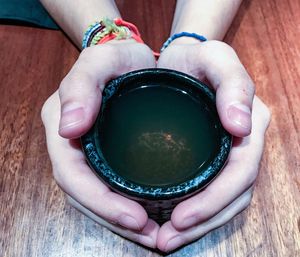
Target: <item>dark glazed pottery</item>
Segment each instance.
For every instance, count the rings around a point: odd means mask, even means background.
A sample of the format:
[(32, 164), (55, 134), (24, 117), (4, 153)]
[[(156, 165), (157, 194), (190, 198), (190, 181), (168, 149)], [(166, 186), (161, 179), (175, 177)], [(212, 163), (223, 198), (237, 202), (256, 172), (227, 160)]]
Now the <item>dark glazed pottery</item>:
[[(209, 87), (191, 76), (176, 71), (164, 69), (147, 69), (127, 73), (109, 82), (104, 89), (101, 109), (94, 125), (81, 139), (83, 150), (89, 164), (99, 178), (113, 190), (129, 198), (140, 202), (145, 208), (149, 216), (161, 224), (169, 219), (173, 208), (181, 201), (201, 190), (211, 182), (222, 169), (228, 157), (232, 142), (232, 136), (223, 128), (219, 119), (215, 104), (215, 94)], [(167, 132), (163, 129), (155, 131), (153, 124), (161, 124), (165, 127), (173, 123), (176, 128), (170, 127), (169, 131), (183, 131), (187, 137), (196, 136), (190, 140), (182, 139), (171, 132)], [(143, 126), (149, 128), (149, 132), (142, 133), (138, 140), (129, 141), (130, 135), (129, 131), (135, 132), (135, 126), (140, 131)], [(199, 118), (202, 111), (204, 122), (197, 121), (199, 109)], [(198, 125), (200, 134), (202, 127), (204, 135), (197, 135)], [(129, 142), (134, 142), (137, 146), (132, 148)], [(169, 157), (172, 165), (165, 165)], [(178, 105), (171, 99), (179, 99)], [(120, 161), (110, 155), (115, 156), (120, 156)], [(124, 98), (128, 97), (128, 102), (122, 102)], [(197, 160), (201, 157), (205, 156), (206, 160)], [(136, 173), (130, 172), (138, 166)], [(118, 113), (120, 117), (114, 117), (114, 113)], [(174, 172), (169, 174), (169, 169), (174, 169)], [(137, 99), (140, 95), (146, 100)], [(186, 168), (188, 173), (181, 172)], [(145, 170), (144, 178), (141, 169)], [(161, 179), (159, 173), (155, 174), (156, 170), (161, 173)], [(127, 161), (133, 159), (134, 164)], [(162, 163), (167, 167), (159, 167)], [(126, 126), (132, 126), (127, 131)], [(125, 122), (118, 121), (126, 118)], [(206, 144), (201, 146), (202, 140)], [(187, 150), (183, 150), (187, 143)]]

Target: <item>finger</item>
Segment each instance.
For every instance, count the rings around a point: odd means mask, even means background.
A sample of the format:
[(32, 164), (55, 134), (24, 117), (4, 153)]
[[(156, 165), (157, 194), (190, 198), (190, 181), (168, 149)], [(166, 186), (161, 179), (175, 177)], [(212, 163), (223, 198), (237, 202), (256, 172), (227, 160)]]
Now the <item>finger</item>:
[(258, 170), (263, 148), (264, 138), (265, 131), (269, 122), (269, 112), (263, 103), (256, 97), (254, 101), (253, 118), (253, 130), (250, 136), (235, 141), (230, 154), (229, 159), (227, 164), (220, 174), (209, 186), (199, 193), (177, 205), (174, 210), (171, 217), (172, 223), (177, 229), (182, 230), (209, 219), (214, 216), (238, 197), (253, 184), (257, 176)]
[(118, 234), (133, 241), (140, 243), (145, 246), (152, 248), (156, 248), (156, 243), (159, 226), (157, 223), (152, 220), (149, 219), (143, 229), (139, 232), (130, 230), (113, 224), (108, 222), (91, 211), (72, 198), (72, 197), (68, 196), (67, 198), (69, 203), (74, 207), (87, 216), (95, 221), (101, 225)]
[(61, 118), (59, 128), (59, 133), (62, 137), (69, 138), (76, 138), (87, 132), (94, 122), (98, 114), (101, 102), (101, 94), (106, 83), (110, 80), (124, 73), (138, 69), (154, 67), (155, 61), (151, 51), (148, 47), (142, 44), (132, 43), (124, 43), (120, 44), (105, 44), (84, 49), (71, 70), (61, 83), (59, 90), (61, 105)]
[(144, 208), (137, 203), (111, 191), (99, 180), (87, 165), (83, 154), (79, 146), (76, 145), (76, 141), (64, 139), (57, 134), (59, 119), (60, 107), (58, 93), (56, 92), (47, 102), (43, 108), (42, 117), (46, 130), (47, 144), (50, 157), (52, 163), (54, 176), (57, 182), (64, 191), (83, 205), (109, 222), (117, 224), (133, 230), (142, 230), (147, 223), (148, 218)]
[(157, 247), (164, 252), (168, 252), (193, 241), (203, 236), (207, 233), (225, 224), (229, 221), (235, 216), (246, 208), (250, 203), (252, 196), (253, 187), (251, 188), (215, 216), (209, 220), (203, 223), (183, 231), (180, 231), (175, 228), (170, 221), (164, 224), (159, 231), (157, 239)]
[[(182, 52), (181, 57), (170, 65), (164, 61), (160, 62), (158, 66), (170, 66), (167, 68), (174, 68), (202, 79), (206, 77), (216, 91), (217, 96), (217, 108), (223, 125), (233, 136), (242, 137), (249, 135), (251, 131), (251, 114), (253, 97), (255, 92), (254, 85), (251, 79), (232, 48), (224, 43), (216, 41), (208, 41), (200, 44), (186, 46), (181, 46), (175, 45), (165, 50), (166, 54), (175, 52), (171, 49), (177, 47), (177, 52)], [(178, 47), (183, 47), (179, 50)], [(169, 57), (165, 59), (171, 59)]]

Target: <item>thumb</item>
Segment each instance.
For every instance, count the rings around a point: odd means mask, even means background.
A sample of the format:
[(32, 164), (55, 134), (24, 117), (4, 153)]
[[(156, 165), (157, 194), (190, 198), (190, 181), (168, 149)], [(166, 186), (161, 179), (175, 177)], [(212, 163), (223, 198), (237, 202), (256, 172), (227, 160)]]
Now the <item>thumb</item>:
[(82, 135), (91, 127), (95, 120), (99, 111), (101, 102), (102, 94), (97, 82), (97, 79), (91, 75), (83, 71), (75, 71), (73, 70), (62, 82), (59, 89), (59, 93), (61, 106), (61, 116), (59, 124), (59, 132), (60, 136), (67, 138), (74, 138), (79, 137)]
[(76, 138), (86, 133), (93, 124), (98, 114), (101, 104), (102, 92), (106, 83), (110, 80), (124, 73), (137, 69), (154, 67), (155, 61), (150, 49), (144, 45), (135, 43), (116, 43), (112, 44), (108, 44), (91, 47), (83, 50), (78, 59), (68, 74), (61, 83), (59, 89), (59, 93), (61, 105), (61, 117), (59, 125), (59, 135), (66, 138)]
[(251, 133), (252, 121), (252, 105), (255, 89), (253, 82), (236, 54), (232, 48), (224, 43), (217, 41), (208, 41), (200, 44), (188, 45), (175, 45), (165, 50), (158, 63), (159, 67), (169, 68), (181, 71), (187, 73), (200, 79), (206, 78), (210, 83), (216, 92), (216, 99), (217, 109), (222, 123), (225, 129), (233, 135), (239, 137), (245, 137)]

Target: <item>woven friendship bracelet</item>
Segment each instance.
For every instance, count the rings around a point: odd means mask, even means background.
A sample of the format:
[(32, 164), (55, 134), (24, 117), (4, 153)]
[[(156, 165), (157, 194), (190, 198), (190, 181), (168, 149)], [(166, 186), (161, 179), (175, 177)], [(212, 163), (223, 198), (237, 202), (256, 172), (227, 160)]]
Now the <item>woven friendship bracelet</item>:
[(114, 39), (115, 39), (119, 40), (132, 38), (141, 43), (144, 43), (136, 26), (130, 23), (125, 21), (120, 18), (117, 18), (113, 20), (108, 19), (104, 19), (101, 23), (104, 25), (105, 29), (104, 29), (102, 34), (103, 34), (101, 38), (96, 44), (102, 44)]
[(203, 36), (195, 33), (185, 32), (179, 32), (181, 33), (177, 33), (168, 38), (166, 42), (163, 45), (160, 51), (161, 53), (169, 46), (171, 42), (178, 38), (183, 37), (191, 37), (196, 39), (202, 42), (207, 41), (207, 39)]
[(104, 28), (100, 22), (95, 22), (95, 23), (90, 25), (86, 31), (83, 37), (82, 43), (82, 47), (83, 49), (89, 46), (90, 41), (94, 36), (99, 31)]
[(82, 48), (85, 48), (99, 43), (103, 43), (116, 38), (117, 40), (131, 38), (131, 33), (130, 29), (125, 26), (117, 25), (114, 21), (118, 21), (122, 19), (111, 20), (107, 18), (106, 18), (102, 20), (102, 21), (91, 24), (86, 31), (83, 38), (82, 43)]
[(113, 39), (117, 39), (118, 40), (132, 38), (139, 42), (143, 43), (143, 40), (141, 39), (140, 34), (136, 26), (128, 22), (126, 22), (119, 18), (112, 20), (106, 18), (99, 22), (96, 22), (88, 27), (88, 28), (84, 35), (82, 43), (82, 47), (85, 48), (92, 45), (101, 44)]
[[(117, 18), (113, 20), (106, 18), (99, 22), (96, 22), (88, 27), (88, 28), (84, 35), (82, 43), (82, 48), (84, 48), (95, 45), (99, 44), (103, 44), (111, 40), (115, 39), (119, 40), (131, 38), (140, 43), (144, 43), (141, 37), (141, 35), (137, 27), (133, 24), (123, 20), (121, 18)], [(159, 53), (153, 52), (154, 56), (157, 57), (159, 56)]]

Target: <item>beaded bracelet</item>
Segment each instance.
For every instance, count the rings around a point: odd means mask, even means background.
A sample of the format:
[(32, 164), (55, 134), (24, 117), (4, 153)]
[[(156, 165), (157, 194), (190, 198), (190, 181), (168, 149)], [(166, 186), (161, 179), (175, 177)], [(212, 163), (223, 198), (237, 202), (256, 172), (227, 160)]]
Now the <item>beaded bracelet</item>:
[(167, 40), (163, 45), (160, 51), (161, 53), (169, 46), (171, 42), (178, 38), (183, 37), (191, 37), (196, 39), (202, 42), (207, 41), (207, 39), (203, 36), (195, 33), (185, 32), (182, 32), (174, 34), (172, 36), (167, 39)]

